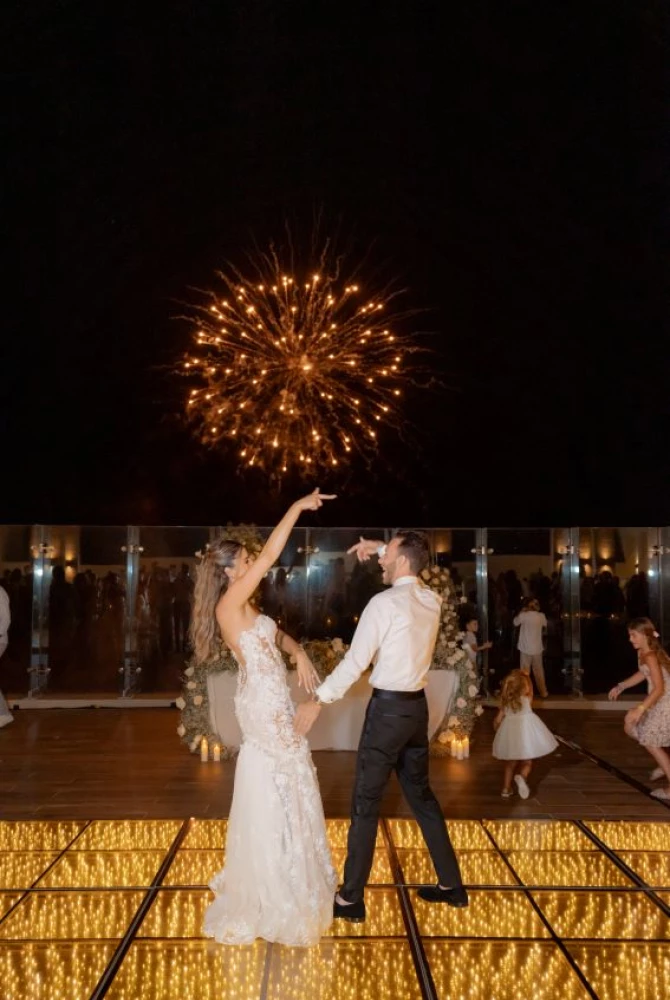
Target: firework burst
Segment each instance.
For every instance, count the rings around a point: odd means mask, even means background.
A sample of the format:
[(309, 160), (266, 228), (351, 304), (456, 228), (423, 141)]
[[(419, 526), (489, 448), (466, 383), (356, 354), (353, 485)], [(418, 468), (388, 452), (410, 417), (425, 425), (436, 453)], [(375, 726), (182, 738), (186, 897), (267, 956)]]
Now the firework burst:
[(403, 430), (402, 404), (406, 385), (417, 380), (419, 369), (410, 358), (423, 350), (396, 326), (410, 314), (388, 308), (397, 293), (388, 288), (370, 295), (356, 279), (341, 280), (339, 260), (330, 260), (326, 249), (320, 256), (317, 267), (302, 275), (284, 270), (274, 251), (252, 260), (256, 279), (251, 281), (234, 269), (219, 274), (223, 292), (209, 292), (204, 305), (193, 307), (190, 315), (194, 344), (179, 365), (179, 372), (193, 382), (187, 398), (187, 418), (204, 444), (213, 447), (232, 442), (242, 465), (259, 467), (272, 475), (281, 475), (293, 468), (311, 471), (346, 464), (356, 452), (369, 460), (375, 456), (385, 430)]

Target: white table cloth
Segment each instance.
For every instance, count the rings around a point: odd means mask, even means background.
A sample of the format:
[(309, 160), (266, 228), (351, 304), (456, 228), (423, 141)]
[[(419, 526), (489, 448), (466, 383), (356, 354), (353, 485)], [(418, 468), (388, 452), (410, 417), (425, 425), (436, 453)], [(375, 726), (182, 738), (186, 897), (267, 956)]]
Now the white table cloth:
[[(369, 674), (365, 673), (350, 689), (343, 699), (323, 708), (307, 739), (312, 750), (357, 750), (365, 713), (372, 689), (369, 683)], [(223, 745), (230, 747), (239, 747), (241, 734), (234, 712), (234, 698), (238, 675), (225, 672), (208, 676), (209, 713), (212, 731), (218, 734)], [(426, 691), (429, 713), (429, 739), (433, 736), (451, 706), (457, 682), (457, 675), (454, 670), (429, 671)], [(305, 694), (298, 686), (296, 672), (290, 672), (288, 676), (292, 699), (297, 703), (305, 699)]]

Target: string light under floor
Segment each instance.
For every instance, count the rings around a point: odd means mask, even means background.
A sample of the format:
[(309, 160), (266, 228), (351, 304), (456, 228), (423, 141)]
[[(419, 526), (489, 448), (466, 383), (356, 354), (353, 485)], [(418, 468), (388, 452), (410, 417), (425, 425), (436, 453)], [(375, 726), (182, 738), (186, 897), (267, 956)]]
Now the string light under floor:
[[(467, 910), (427, 904), (418, 897), (418, 885), (435, 881), (432, 866), (415, 823), (387, 818), (380, 825), (367, 901), (368, 917), (363, 925), (336, 921), (317, 948), (288, 948), (259, 941), (248, 947), (222, 947), (202, 937), (203, 912), (211, 898), (206, 882), (224, 861), (226, 820), (0, 822), (0, 994), (3, 1000), (228, 1000), (543, 1000), (579, 998), (661, 1000), (670, 981), (670, 824), (660, 822), (498, 821), (449, 821), (449, 828), (471, 896)], [(341, 874), (345, 856), (347, 820), (331, 819), (327, 824), (334, 862)]]

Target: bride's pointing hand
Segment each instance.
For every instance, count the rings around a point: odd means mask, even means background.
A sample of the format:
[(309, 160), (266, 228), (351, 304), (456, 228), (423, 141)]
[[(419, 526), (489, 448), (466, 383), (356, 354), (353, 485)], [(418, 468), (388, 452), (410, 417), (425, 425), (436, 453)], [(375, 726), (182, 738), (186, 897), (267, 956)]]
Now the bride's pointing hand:
[(312, 510), (317, 510), (323, 505), (323, 501), (337, 498), (334, 494), (330, 495), (321, 493), (317, 487), (313, 492), (295, 502), (294, 507), (301, 511)]

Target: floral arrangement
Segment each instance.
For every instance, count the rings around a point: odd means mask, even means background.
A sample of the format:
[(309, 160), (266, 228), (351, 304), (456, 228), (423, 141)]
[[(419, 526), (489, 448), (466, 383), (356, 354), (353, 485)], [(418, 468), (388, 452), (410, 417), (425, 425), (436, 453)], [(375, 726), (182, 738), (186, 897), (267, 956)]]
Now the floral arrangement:
[(463, 633), (460, 629), (457, 605), (466, 603), (466, 599), (458, 596), (448, 569), (434, 565), (422, 571), (421, 578), (423, 583), (442, 597), (442, 604), (439, 629), (431, 670), (453, 670), (457, 672), (457, 684), (451, 712), (440, 725), (431, 745), (431, 753), (436, 756), (449, 755), (449, 745), (453, 739), (462, 739), (471, 734), (476, 717), (484, 712), (479, 700), (479, 682), (476, 671), (462, 645)]
[[(181, 713), (181, 720), (176, 732), (192, 753), (198, 753), (202, 742), (206, 738), (209, 747), (216, 745), (220, 747), (221, 760), (230, 759), (236, 755), (237, 749), (222, 745), (220, 735), (211, 731), (207, 685), (207, 679), (210, 674), (238, 671), (237, 663), (230, 649), (222, 643), (221, 659), (205, 664), (198, 663), (192, 658), (184, 672), (183, 694), (174, 702)], [(340, 638), (329, 640), (315, 640), (302, 643), (321, 680), (325, 679), (340, 662), (348, 648)], [(287, 670), (294, 670), (295, 666), (286, 653), (282, 653)]]

